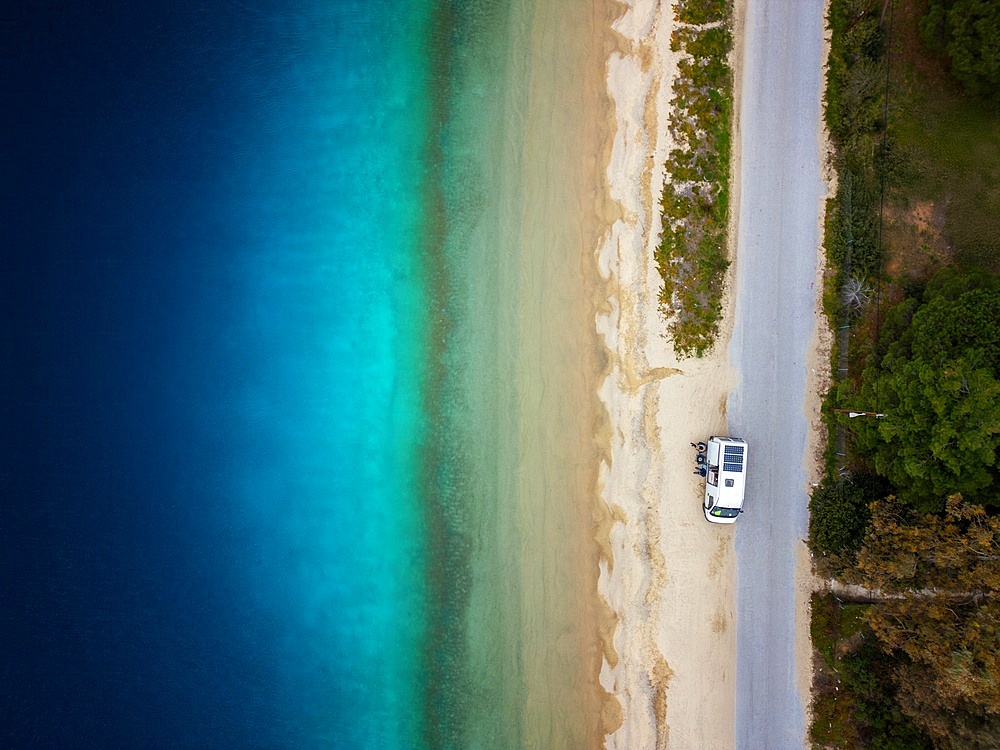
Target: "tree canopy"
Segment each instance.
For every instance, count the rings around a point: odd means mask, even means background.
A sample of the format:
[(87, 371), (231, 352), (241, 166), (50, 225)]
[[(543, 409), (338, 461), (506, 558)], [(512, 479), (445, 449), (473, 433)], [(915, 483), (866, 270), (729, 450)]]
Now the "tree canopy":
[(811, 549), (826, 555), (846, 555), (853, 563), (853, 555), (861, 546), (870, 516), (869, 504), (874, 497), (883, 497), (889, 493), (884, 481), (874, 475), (863, 475), (838, 481), (828, 479), (813, 491), (810, 499), (809, 536)]
[(952, 74), (960, 81), (969, 93), (975, 96), (996, 96), (1000, 83), (1000, 5), (994, 0), (932, 0), (927, 14), (921, 22), (921, 30), (926, 41), (933, 47), (945, 51), (950, 58)]
[(886, 418), (853, 422), (857, 447), (870, 456), (876, 471), (890, 480), (903, 498), (924, 510), (941, 510), (943, 498), (955, 493), (991, 505), (1000, 504), (1000, 378), (1000, 284), (989, 276), (961, 276), (949, 271), (929, 284), (922, 304), (910, 299), (893, 310), (885, 327), (881, 349), (885, 354), (863, 373), (861, 393), (855, 400), (859, 408), (877, 408)]
[(958, 494), (947, 499), (945, 514), (918, 514), (894, 497), (872, 503), (872, 518), (854, 572), (855, 581), (878, 592), (881, 599), (865, 613), (867, 622), (887, 652), (900, 655), (896, 673), (901, 708), (945, 747), (998, 747), (986, 741), (1000, 730), (1000, 518), (988, 515), (982, 506), (967, 504)]

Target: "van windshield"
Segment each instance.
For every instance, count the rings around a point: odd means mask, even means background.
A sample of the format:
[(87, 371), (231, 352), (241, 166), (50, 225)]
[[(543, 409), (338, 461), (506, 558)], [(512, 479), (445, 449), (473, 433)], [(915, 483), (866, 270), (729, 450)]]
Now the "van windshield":
[(735, 508), (716, 507), (711, 511), (711, 515), (724, 518), (734, 518), (739, 515), (741, 509)]

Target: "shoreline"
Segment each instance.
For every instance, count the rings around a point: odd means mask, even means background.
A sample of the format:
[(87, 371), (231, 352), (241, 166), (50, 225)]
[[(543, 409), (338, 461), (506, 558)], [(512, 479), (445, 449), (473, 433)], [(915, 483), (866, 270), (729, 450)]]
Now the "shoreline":
[(725, 401), (734, 380), (727, 358), (735, 296), (735, 263), (728, 272), (720, 334), (713, 349), (703, 358), (678, 360), (665, 336), (666, 322), (659, 311), (658, 296), (661, 281), (652, 255), (662, 220), (655, 197), (662, 193), (665, 160), (673, 145), (667, 126), (678, 55), (670, 50), (670, 36), (674, 26), (672, 5), (659, 6), (651, 0), (631, 0), (613, 26), (623, 44), (609, 57), (607, 83), (618, 124), (608, 168), (611, 196), (622, 209), (597, 253), (599, 267), (607, 283), (608, 307), (595, 321), (609, 351), (610, 371), (600, 390), (614, 429), (610, 460), (601, 469), (602, 497), (614, 521), (609, 534), (610, 559), (602, 561), (599, 590), (618, 619), (613, 640), (617, 660), (603, 662), (600, 684), (621, 703), (622, 723), (607, 735), (607, 748), (654, 747), (731, 747), (734, 743), (735, 665), (735, 557), (733, 528), (708, 525), (701, 513), (701, 485), (692, 474), (689, 442), (726, 431)]
[(450, 637), (434, 654), (444, 678), (435, 707), (446, 709), (435, 728), (446, 745), (573, 748), (600, 747), (615, 705), (596, 679), (608, 646), (612, 618), (596, 589), (601, 530), (607, 523), (595, 500), (599, 466), (611, 427), (596, 394), (607, 363), (593, 323), (601, 283), (591, 256), (609, 213), (602, 152), (610, 127), (604, 71), (615, 8), (612, 0), (529, 2), (470, 19), (462, 39), (476, 51), (455, 55), (450, 74), (449, 121), (444, 131), (450, 195), (447, 296), (442, 311), (449, 325), (446, 351), (451, 399), (442, 486), (451, 547), (464, 554), (443, 571), (456, 580), (441, 612)]
[(513, 14), (504, 113), (509, 123), (501, 172), (503, 202), (487, 242), (496, 247), (502, 284), (495, 315), (507, 319), (497, 343), (504, 387), (503, 432), (509, 435), (500, 464), (517, 468), (499, 477), (498, 496), (510, 502), (511, 508), (488, 533), (504, 536), (501, 568), (518, 579), (517, 603), (508, 612), (510, 630), (520, 645), (521, 683), (517, 688), (523, 709), (520, 746), (566, 748), (600, 747), (617, 714), (617, 705), (596, 679), (603, 660), (614, 656), (610, 641), (615, 621), (596, 586), (603, 532), (611, 523), (596, 501), (600, 463), (606, 459), (613, 426), (597, 395), (607, 369), (607, 356), (592, 322), (602, 302), (603, 282), (593, 261), (592, 249), (615, 214), (608, 196), (605, 151), (613, 126), (603, 73), (613, 39), (608, 30), (619, 9), (613, 0), (599, 0), (584, 7), (572, 0), (530, 3)]

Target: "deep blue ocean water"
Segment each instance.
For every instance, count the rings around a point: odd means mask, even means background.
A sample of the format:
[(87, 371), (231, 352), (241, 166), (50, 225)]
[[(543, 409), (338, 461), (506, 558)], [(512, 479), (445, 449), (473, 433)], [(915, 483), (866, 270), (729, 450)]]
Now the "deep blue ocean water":
[(448, 597), (448, 583), (437, 582), (437, 605), (429, 600), (427, 510), (428, 387), (432, 305), (433, 181), (441, 172), (436, 120), (449, 19), (423, 0), (152, 0), (148, 2), (25, 0), (7, 3), (0, 19), (0, 478), (0, 747), (410, 748), (424, 745), (446, 691), (427, 696), (428, 679), (446, 679), (428, 640), (430, 612)]

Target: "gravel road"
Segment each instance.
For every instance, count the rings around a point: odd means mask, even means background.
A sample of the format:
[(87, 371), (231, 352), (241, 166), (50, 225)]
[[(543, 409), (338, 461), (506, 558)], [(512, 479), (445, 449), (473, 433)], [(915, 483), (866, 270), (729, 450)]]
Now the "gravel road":
[(822, 37), (824, 24), (822, 0), (747, 0), (741, 116), (742, 141), (741, 196), (738, 236), (736, 313), (730, 357), (739, 377), (728, 401), (729, 429), (749, 442), (746, 511), (736, 525), (737, 590), (736, 747), (751, 750), (802, 748), (805, 744), (805, 708), (796, 682), (794, 605), (796, 548), (807, 531), (805, 386), (807, 352), (815, 323), (813, 307), (818, 242), (818, 211), (825, 187), (821, 180), (819, 141)]

